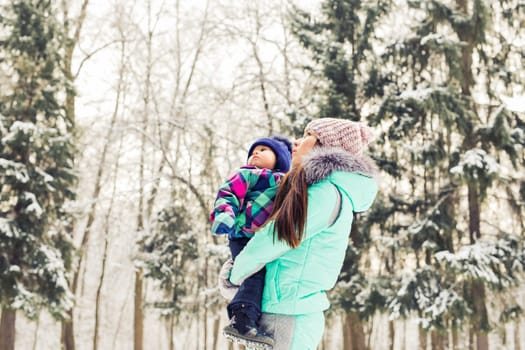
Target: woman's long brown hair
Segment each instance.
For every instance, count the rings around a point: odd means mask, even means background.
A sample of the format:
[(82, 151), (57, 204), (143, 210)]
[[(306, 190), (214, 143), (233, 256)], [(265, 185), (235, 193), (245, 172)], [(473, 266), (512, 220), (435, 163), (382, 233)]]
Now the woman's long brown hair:
[(305, 172), (302, 166), (298, 166), (293, 168), (283, 179), (279, 186), (274, 203), (274, 207), (270, 219), (274, 219), (274, 239), (283, 240), (291, 247), (294, 248), (300, 244), (304, 231), (306, 222), (308, 199), (307, 185)]

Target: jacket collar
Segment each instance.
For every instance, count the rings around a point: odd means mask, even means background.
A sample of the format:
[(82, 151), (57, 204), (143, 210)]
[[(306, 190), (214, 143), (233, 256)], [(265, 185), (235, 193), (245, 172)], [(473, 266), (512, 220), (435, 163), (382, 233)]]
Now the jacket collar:
[(310, 153), (303, 158), (302, 165), (305, 171), (306, 176), (306, 180), (309, 185), (316, 183), (330, 176), (335, 171), (342, 171), (360, 174), (369, 177), (378, 177), (378, 169), (375, 163), (369, 156), (363, 155), (357, 156), (338, 148), (315, 147)]

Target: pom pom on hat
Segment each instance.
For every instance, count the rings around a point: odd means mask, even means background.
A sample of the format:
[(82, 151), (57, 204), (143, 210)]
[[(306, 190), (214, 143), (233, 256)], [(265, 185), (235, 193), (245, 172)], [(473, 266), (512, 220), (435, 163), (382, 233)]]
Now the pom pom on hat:
[(290, 168), (291, 164), (291, 159), (292, 145), (289, 140), (282, 136), (275, 135), (275, 136), (261, 138), (257, 140), (253, 143), (249, 149), (248, 154), (248, 159), (256, 146), (260, 145), (264, 145), (272, 149), (276, 157), (276, 162), (274, 170), (282, 172), (288, 172)]
[(375, 138), (372, 129), (364, 123), (352, 121), (344, 119), (330, 118), (322, 118), (311, 121), (304, 130), (313, 132), (317, 138), (321, 147), (337, 147), (356, 155), (361, 155), (367, 148), (370, 142)]

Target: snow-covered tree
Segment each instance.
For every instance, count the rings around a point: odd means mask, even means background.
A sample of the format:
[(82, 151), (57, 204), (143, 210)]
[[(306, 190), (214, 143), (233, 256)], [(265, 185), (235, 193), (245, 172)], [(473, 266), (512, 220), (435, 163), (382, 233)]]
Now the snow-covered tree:
[[(297, 10), (292, 23), (297, 36), (319, 65), (307, 68), (323, 78), (318, 90), (319, 117), (333, 116), (359, 120), (366, 119), (382, 133), (372, 151), (384, 173), (381, 192), (371, 211), (359, 219), (351, 234), (354, 245), (349, 248), (341, 280), (333, 294), (336, 304), (365, 318), (380, 310), (386, 310), (392, 319), (414, 315), (420, 319), (422, 328), (435, 330), (458, 329), (467, 322), (471, 330), (470, 339), (482, 348), (487, 346), (486, 332), (491, 328), (486, 300), (488, 293), (494, 293), (504, 307), (503, 314), (519, 309), (508, 297), (523, 268), (523, 246), (518, 238), (523, 233), (523, 114), (509, 103), (516, 95), (523, 94), (523, 76), (521, 69), (524, 13), (519, 1), (443, 0), (396, 2), (338, 1), (322, 1), (321, 19)], [(441, 346), (447, 337), (437, 331), (433, 336), (433, 346)], [(426, 334), (422, 333), (420, 346), (424, 349)]]
[(41, 308), (47, 309), (54, 317), (62, 318), (73, 305), (73, 297), (68, 286), (67, 275), (72, 260), (73, 248), (67, 228), (71, 218), (66, 209), (65, 203), (74, 197), (73, 187), (75, 180), (73, 161), (74, 150), (71, 134), (71, 122), (62, 105), (62, 99), (69, 84), (60, 68), (61, 52), (61, 32), (53, 14), (52, 1), (19, 0), (3, 5), (0, 10), (0, 78), (2, 82), (0, 93), (0, 300), (2, 307), (2, 324), (12, 324), (6, 329), (0, 329), (0, 337), (3, 349), (10, 349), (14, 344), (14, 326), (16, 318), (16, 310), (22, 310), (30, 317), (35, 317)]
[[(383, 235), (392, 240), (392, 248), (387, 255), (386, 272), (395, 276), (391, 283), (398, 286), (396, 295), (390, 299), (389, 308), (393, 317), (409, 312), (421, 318), (423, 328), (437, 330), (458, 329), (466, 322), (469, 326), (471, 344), (477, 343), (478, 349), (489, 347), (486, 332), (492, 328), (487, 301), (489, 290), (505, 305), (514, 309), (516, 304), (508, 304), (512, 289), (523, 269), (523, 246), (519, 239), (523, 232), (523, 201), (518, 190), (523, 181), (523, 115), (511, 108), (507, 102), (512, 97), (523, 92), (522, 47), (517, 39), (525, 34), (522, 25), (525, 15), (519, 1), (434, 0), (406, 2), (404, 22), (397, 35), (382, 53), (382, 65), (377, 67), (378, 87), (374, 94), (386, 96), (379, 111), (369, 118), (383, 130), (377, 149), (380, 155), (382, 169), (389, 174), (390, 191), (384, 195), (372, 216), (381, 217)], [(438, 346), (448, 338), (442, 334), (433, 339), (433, 346)], [(453, 332), (455, 343), (458, 334)]]
[(196, 233), (192, 229), (191, 222), (188, 214), (182, 205), (165, 208), (158, 213), (155, 227), (149, 235), (145, 235), (139, 240), (140, 262), (145, 268), (145, 277), (157, 281), (160, 288), (169, 298), (154, 302), (153, 306), (167, 310), (167, 313), (179, 313), (185, 308), (184, 299), (192, 295), (193, 283), (189, 282), (194, 278), (188, 270), (192, 268), (191, 264), (198, 256), (198, 245)]
[[(291, 20), (292, 31), (312, 57), (314, 64), (306, 67), (317, 78), (318, 86), (311, 98), (317, 103), (317, 113), (309, 118), (326, 117), (335, 117), (353, 120), (363, 120), (371, 102), (368, 83), (375, 78), (369, 75), (377, 61), (373, 46), (378, 44), (377, 31), (382, 18), (386, 16), (391, 5), (389, 1), (379, 1), (369, 2), (357, 0), (327, 0), (322, 2), (320, 14), (316, 16), (296, 8), (292, 11)], [(340, 310), (344, 310), (344, 349), (363, 349), (365, 345), (365, 336), (362, 321), (373, 315), (376, 310), (384, 305), (383, 297), (376, 291), (381, 289), (382, 281), (372, 281), (360, 267), (363, 252), (369, 245), (370, 241), (366, 235), (362, 236), (361, 220), (356, 218), (351, 235), (353, 244), (348, 249), (339, 284), (333, 294), (333, 305)]]
[(326, 0), (321, 3), (321, 12), (319, 16), (313, 15), (298, 8), (294, 8), (291, 15), (291, 25), (293, 33), (302, 44), (311, 54), (316, 66), (306, 66), (305, 69), (313, 72), (319, 79), (319, 85), (313, 97), (318, 105), (318, 111), (316, 117), (337, 117), (355, 120), (359, 120), (363, 117), (366, 107), (369, 76), (370, 67), (374, 64), (376, 56), (373, 47), (377, 42), (377, 27), (382, 17), (386, 15), (390, 5), (389, 1), (368, 2), (359, 0)]

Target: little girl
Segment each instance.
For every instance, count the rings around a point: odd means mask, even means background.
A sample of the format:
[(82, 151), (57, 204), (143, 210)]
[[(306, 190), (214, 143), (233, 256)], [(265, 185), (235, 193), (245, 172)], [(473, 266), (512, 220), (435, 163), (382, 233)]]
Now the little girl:
[[(254, 234), (256, 230), (264, 224), (272, 211), (278, 183), (284, 175), (290, 169), (292, 144), (289, 140), (280, 136), (273, 136), (256, 140), (251, 146), (248, 152), (247, 165), (241, 167), (232, 174), (219, 189), (210, 218), (212, 222), (212, 233), (217, 235), (228, 234), (231, 255), (233, 260), (237, 256)], [(224, 334), (229, 339), (241, 340), (245, 346), (269, 348), (273, 347), (273, 339), (258, 329), (258, 323), (261, 313), (261, 301), (266, 270), (264, 268), (242, 283), (235, 296), (231, 301), (227, 308), (230, 324), (224, 328)]]

